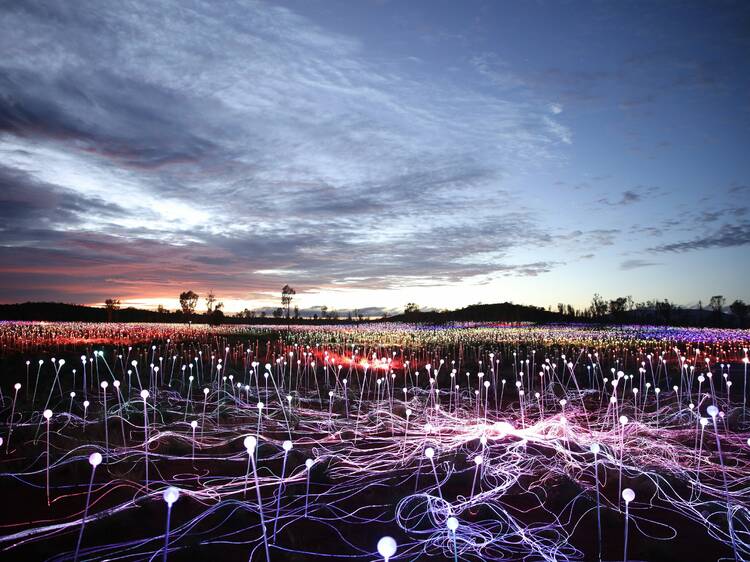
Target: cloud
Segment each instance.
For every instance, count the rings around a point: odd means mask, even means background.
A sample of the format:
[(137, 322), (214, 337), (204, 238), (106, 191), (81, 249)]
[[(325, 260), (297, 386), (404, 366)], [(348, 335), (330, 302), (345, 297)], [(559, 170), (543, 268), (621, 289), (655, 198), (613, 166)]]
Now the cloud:
[(611, 206), (626, 206), (641, 202), (650, 198), (659, 193), (660, 189), (654, 186), (648, 187), (639, 187), (641, 186), (623, 191), (619, 199), (613, 201), (607, 197), (599, 199), (598, 202), (604, 205)]
[(482, 80), (519, 87), (486, 89), (480, 83), (428, 82), (373, 59), (358, 39), (327, 30), (286, 8), (260, 2), (124, 4), (112, 1), (95, 11), (78, 4), (52, 5), (19, 4), (8, 10), (0, 25), (0, 158), (3, 162), (2, 263), (4, 294), (20, 294), (26, 279), (35, 295), (54, 290), (43, 271), (56, 273), (62, 294), (96, 296), (85, 285), (110, 284), (96, 298), (116, 288), (125, 297), (182, 286), (210, 287), (231, 295), (256, 295), (279, 283), (278, 271), (298, 281), (298, 288), (331, 286), (344, 279), (360, 277), (368, 287), (395, 286), (435, 279), (451, 282), (490, 271), (535, 276), (553, 267), (550, 261), (509, 266), (506, 259), (491, 266), (465, 256), (495, 249), (523, 248), (549, 238), (527, 209), (509, 210), (519, 197), (500, 189), (503, 178), (557, 158), (558, 147), (570, 142), (570, 135), (500, 61), (489, 56), (472, 64)]
[(631, 259), (623, 261), (620, 265), (620, 269), (624, 271), (630, 271), (630, 270), (659, 265), (659, 262), (651, 262), (646, 260), (640, 259)]
[(705, 236), (698, 237), (688, 240), (670, 243), (651, 248), (651, 251), (658, 252), (676, 252), (680, 253), (689, 251), (716, 248), (727, 248), (743, 246), (750, 244), (750, 221), (743, 221), (738, 223), (725, 225)]

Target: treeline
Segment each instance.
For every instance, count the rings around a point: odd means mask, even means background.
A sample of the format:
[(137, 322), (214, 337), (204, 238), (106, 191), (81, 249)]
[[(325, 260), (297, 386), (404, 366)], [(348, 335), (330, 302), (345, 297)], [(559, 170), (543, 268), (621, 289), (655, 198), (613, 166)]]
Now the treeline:
[(735, 300), (726, 308), (726, 299), (720, 295), (711, 296), (705, 308), (700, 300), (696, 308), (681, 307), (666, 299), (636, 302), (629, 296), (606, 300), (598, 294), (594, 295), (589, 306), (583, 309), (560, 303), (555, 309), (509, 303), (477, 304), (454, 310), (422, 311), (416, 303), (407, 304), (402, 314), (367, 318), (357, 310), (343, 312), (330, 311), (324, 306), (320, 307), (320, 315), (316, 312), (303, 319), (298, 308), (291, 306), (295, 291), (287, 285), (281, 291), (281, 306), (273, 310), (269, 317), (266, 310), (252, 311), (247, 309), (231, 316), (224, 314), (223, 305), (211, 291), (205, 298), (206, 307), (204, 311), (197, 311), (199, 296), (190, 290), (179, 294), (180, 310), (170, 311), (159, 305), (156, 311), (131, 307), (121, 308), (119, 299), (106, 299), (103, 308), (51, 302), (34, 302), (0, 305), (0, 320), (114, 322), (141, 322), (231, 324), (247, 323), (288, 324), (320, 324), (340, 322), (351, 323), (374, 320), (439, 323), (459, 321), (532, 322), (544, 323), (565, 322), (624, 324), (665, 324), (687, 326), (747, 327), (750, 307), (741, 300)]
[(478, 304), (455, 310), (423, 311), (414, 303), (407, 304), (402, 314), (389, 318), (394, 321), (424, 322), (477, 321), (517, 322), (524, 321), (547, 323), (560, 322), (623, 324), (652, 324), (705, 327), (747, 327), (750, 308), (743, 300), (735, 300), (725, 309), (726, 299), (721, 295), (711, 296), (707, 308), (699, 301), (697, 308), (685, 308), (671, 302), (667, 299), (635, 302), (630, 295), (609, 300), (595, 293), (589, 306), (585, 308), (576, 308), (570, 304), (559, 303), (555, 309), (507, 303), (489, 304)]

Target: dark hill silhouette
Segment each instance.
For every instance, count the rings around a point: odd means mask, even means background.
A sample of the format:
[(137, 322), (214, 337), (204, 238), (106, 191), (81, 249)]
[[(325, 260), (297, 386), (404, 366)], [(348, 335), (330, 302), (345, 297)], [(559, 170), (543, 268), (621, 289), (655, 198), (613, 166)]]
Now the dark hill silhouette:
[[(735, 315), (723, 313), (719, 316), (711, 310), (674, 307), (666, 318), (658, 308), (643, 308), (622, 312), (616, 315), (606, 314), (594, 318), (587, 311), (568, 314), (538, 307), (505, 302), (490, 304), (476, 304), (455, 310), (437, 311), (423, 311), (415, 310), (392, 316), (367, 321), (443, 323), (469, 321), (504, 322), (531, 322), (544, 323), (567, 322), (620, 324), (638, 323), (643, 324), (668, 324), (682, 326), (710, 326), (739, 327), (739, 320)], [(128, 307), (113, 311), (98, 307), (52, 302), (27, 302), (16, 304), (0, 304), (0, 320), (35, 321), (67, 321), (106, 322), (111, 313), (114, 322), (149, 322), (182, 323), (189, 319), (179, 311), (157, 311)], [(222, 324), (270, 324), (287, 325), (287, 318), (259, 317), (252, 318), (225, 315), (220, 318)], [(295, 324), (357, 323), (357, 320), (343, 319), (300, 318), (290, 321)], [(209, 323), (213, 319), (204, 313), (190, 315), (189, 320), (196, 323)]]

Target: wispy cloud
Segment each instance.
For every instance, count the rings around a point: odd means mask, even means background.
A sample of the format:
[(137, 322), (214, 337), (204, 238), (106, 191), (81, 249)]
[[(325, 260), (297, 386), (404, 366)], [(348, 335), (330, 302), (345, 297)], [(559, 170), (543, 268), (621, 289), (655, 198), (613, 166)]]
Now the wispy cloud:
[(631, 259), (623, 261), (620, 265), (620, 269), (624, 271), (630, 271), (630, 270), (659, 265), (659, 262), (653, 262), (641, 259)]
[[(533, 244), (547, 236), (524, 210), (505, 211), (516, 196), (498, 189), (508, 171), (532, 168), (555, 156), (557, 147), (572, 141), (568, 130), (553, 119), (558, 112), (537, 101), (529, 92), (442, 81), (425, 82), (373, 60), (358, 39), (325, 30), (290, 10), (260, 2), (124, 4), (111, 2), (93, 11), (80, 4), (18, 5), (7, 11), (0, 25), (0, 152), (4, 185), (3, 271), (22, 272), (33, 259), (71, 278), (60, 282), (61, 291), (76, 294), (87, 277), (91, 283), (114, 283), (125, 297), (159, 284), (194, 284), (247, 296), (277, 283), (282, 271), (304, 288), (324, 286), (355, 275), (376, 286), (415, 282), (403, 274), (417, 272), (426, 278), (456, 280), (491, 271), (517, 275), (538, 275), (552, 264), (488, 263), (465, 258), (502, 245), (506, 250)], [(483, 79), (521, 87), (496, 59), (472, 62)], [(22, 276), (18, 272), (1, 287), (10, 294)], [(83, 276), (75, 264), (91, 266)], [(36, 289), (53, 288), (39, 279)], [(501, 193), (503, 202), (487, 205)], [(158, 263), (161, 276), (150, 273)]]
[(707, 235), (697, 237), (687, 240), (664, 244), (651, 249), (652, 251), (661, 252), (684, 252), (696, 250), (716, 248), (726, 248), (750, 245), (750, 221), (742, 221), (735, 224), (728, 224), (720, 227)]

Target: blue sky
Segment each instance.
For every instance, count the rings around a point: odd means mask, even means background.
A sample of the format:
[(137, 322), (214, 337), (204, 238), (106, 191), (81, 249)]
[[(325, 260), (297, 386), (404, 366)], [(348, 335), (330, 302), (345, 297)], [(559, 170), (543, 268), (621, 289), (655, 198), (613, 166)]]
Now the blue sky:
[(0, 301), (53, 300), (94, 304), (115, 296), (127, 303), (174, 306), (180, 290), (215, 291), (230, 310), (274, 305), (281, 285), (291, 283), (302, 308), (401, 308), (407, 301), (438, 308), (504, 300), (545, 306), (563, 302), (584, 306), (596, 291), (607, 297), (668, 298), (687, 306), (716, 294), (749, 300), (750, 213), (750, 11), (746, 3), (658, 2), (237, 2), (26, 2), (0, 8), (0, 273)]

